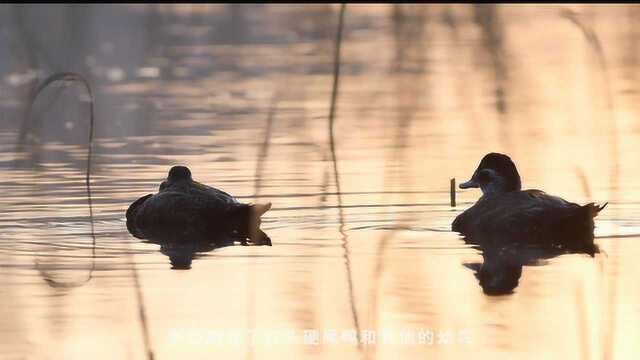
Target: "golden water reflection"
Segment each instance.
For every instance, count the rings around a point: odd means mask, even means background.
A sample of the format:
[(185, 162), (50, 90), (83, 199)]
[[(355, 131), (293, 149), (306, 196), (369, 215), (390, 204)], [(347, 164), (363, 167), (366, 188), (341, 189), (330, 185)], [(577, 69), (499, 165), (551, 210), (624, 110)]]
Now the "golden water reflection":
[[(0, 248), (0, 358), (66, 359), (87, 358), (158, 359), (265, 358), (459, 358), (471, 353), (480, 358), (629, 358), (640, 351), (638, 266), (640, 231), (638, 97), (637, 6), (593, 6), (349, 5), (346, 13), (340, 86), (335, 127), (341, 209), (335, 184), (327, 130), (337, 6), (232, 5), (198, 6), (105, 6), (52, 8), (50, 22), (37, 20), (48, 8), (0, 6), (3, 15), (19, 14), (5, 26), (10, 40), (0, 40), (2, 47), (14, 46), (11, 61), (0, 63), (1, 151)], [(596, 241), (603, 251), (594, 258), (576, 254), (554, 257), (541, 266), (526, 266), (512, 296), (486, 296), (465, 263), (482, 261), (482, 255), (449, 230), (454, 217), (477, 199), (477, 191), (459, 192), (457, 208), (449, 207), (449, 178), (469, 178), (482, 155), (491, 151), (507, 152), (518, 165), (525, 187), (537, 187), (577, 202), (606, 201), (610, 203), (596, 220)], [(157, 245), (140, 242), (127, 233), (123, 214), (129, 203), (155, 190), (172, 164), (187, 164), (198, 181), (224, 189), (246, 201), (270, 200), (275, 207), (262, 219), (274, 247), (226, 247), (199, 254), (188, 271), (175, 271)], [(73, 70), (90, 76), (96, 100), (96, 135), (92, 183), (95, 247), (92, 242), (84, 184), (86, 109), (72, 84), (43, 94), (31, 131), (34, 141), (18, 145), (29, 75), (32, 68), (48, 71)], [(261, 337), (253, 347), (225, 337), (248, 333), (295, 332), (290, 344), (273, 344)], [(353, 331), (376, 331), (376, 344), (353, 344)], [(41, 31), (52, 24), (62, 26), (60, 32)], [(87, 30), (81, 34), (70, 31), (73, 24)], [(384, 342), (385, 332), (398, 338)]]

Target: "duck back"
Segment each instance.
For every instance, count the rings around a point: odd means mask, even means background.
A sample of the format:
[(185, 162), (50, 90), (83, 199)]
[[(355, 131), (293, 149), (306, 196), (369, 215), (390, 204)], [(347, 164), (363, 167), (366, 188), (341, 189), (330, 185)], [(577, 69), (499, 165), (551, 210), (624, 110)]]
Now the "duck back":
[(508, 238), (519, 242), (558, 247), (564, 247), (571, 250), (590, 251), (593, 246), (593, 234), (594, 224), (593, 219), (603, 207), (599, 207), (592, 203), (582, 206), (545, 193), (539, 190), (526, 190), (484, 195), (478, 202), (458, 216), (452, 224), (452, 230), (472, 238), (492, 238), (491, 234), (500, 234), (500, 238)]
[(214, 235), (230, 234), (234, 231), (244, 228), (243, 224), (249, 216), (249, 206), (232, 201), (230, 196), (221, 198), (196, 191), (179, 191), (169, 188), (155, 194), (149, 194), (139, 199), (131, 205), (127, 211), (127, 226), (129, 230), (135, 237), (149, 239), (173, 239), (186, 238), (200, 240), (213, 240)]

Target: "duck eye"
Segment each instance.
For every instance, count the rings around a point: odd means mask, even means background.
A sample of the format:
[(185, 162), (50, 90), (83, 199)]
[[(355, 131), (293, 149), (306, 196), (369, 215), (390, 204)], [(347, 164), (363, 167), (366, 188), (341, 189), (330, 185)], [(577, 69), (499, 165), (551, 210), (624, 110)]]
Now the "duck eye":
[(491, 178), (491, 173), (487, 170), (481, 170), (478, 174), (478, 179), (482, 182), (488, 182)]

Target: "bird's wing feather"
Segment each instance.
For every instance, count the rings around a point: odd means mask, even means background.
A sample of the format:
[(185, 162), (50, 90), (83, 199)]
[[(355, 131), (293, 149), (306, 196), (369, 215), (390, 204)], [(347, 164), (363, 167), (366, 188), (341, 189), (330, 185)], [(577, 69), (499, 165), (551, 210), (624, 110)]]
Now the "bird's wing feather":
[(558, 197), (551, 196), (540, 190), (527, 190), (504, 194), (497, 196), (483, 197), (473, 206), (455, 219), (452, 230), (468, 234), (472, 231), (482, 233), (501, 234), (507, 236), (511, 234), (515, 236), (524, 232), (532, 235), (545, 229), (580, 206), (566, 201)]

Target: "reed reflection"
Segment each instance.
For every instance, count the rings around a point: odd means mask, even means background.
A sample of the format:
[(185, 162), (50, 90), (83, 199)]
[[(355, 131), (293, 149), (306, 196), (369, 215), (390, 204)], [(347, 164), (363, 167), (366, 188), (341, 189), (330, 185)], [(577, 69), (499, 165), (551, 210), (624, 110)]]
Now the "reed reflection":
[(506, 111), (506, 101), (505, 97), (506, 93), (505, 85), (508, 77), (507, 67), (505, 63), (504, 36), (504, 30), (497, 5), (493, 4), (478, 4), (474, 6), (474, 20), (480, 28), (482, 33), (482, 44), (489, 56), (490, 62), (490, 69), (493, 69), (495, 82), (495, 96), (496, 102), (495, 106), (498, 114), (504, 114)]
[[(95, 269), (96, 247), (96, 241), (91, 186), (91, 170), (94, 129), (94, 102), (91, 87), (85, 78), (78, 74), (70, 72), (62, 72), (50, 75), (35, 89), (27, 109), (27, 115), (23, 124), (27, 124), (27, 130), (30, 126), (31, 114), (34, 108), (34, 104), (39, 95), (49, 86), (57, 82), (79, 83), (83, 88), (89, 103), (88, 130), (87, 151), (85, 177), (86, 195), (89, 213), (90, 236), (92, 240), (91, 247), (91, 264), (84, 278), (77, 279), (74, 273), (78, 273), (76, 266), (77, 251), (82, 248), (71, 247), (69, 254), (61, 253), (55, 243), (52, 250), (59, 254), (35, 260), (35, 267), (49, 286), (56, 288), (72, 288), (82, 286), (91, 280)], [(21, 133), (19, 146), (23, 146), (28, 130)], [(35, 167), (38, 162), (36, 157), (29, 165)], [(77, 270), (70, 272), (74, 275), (69, 275), (69, 270)]]

